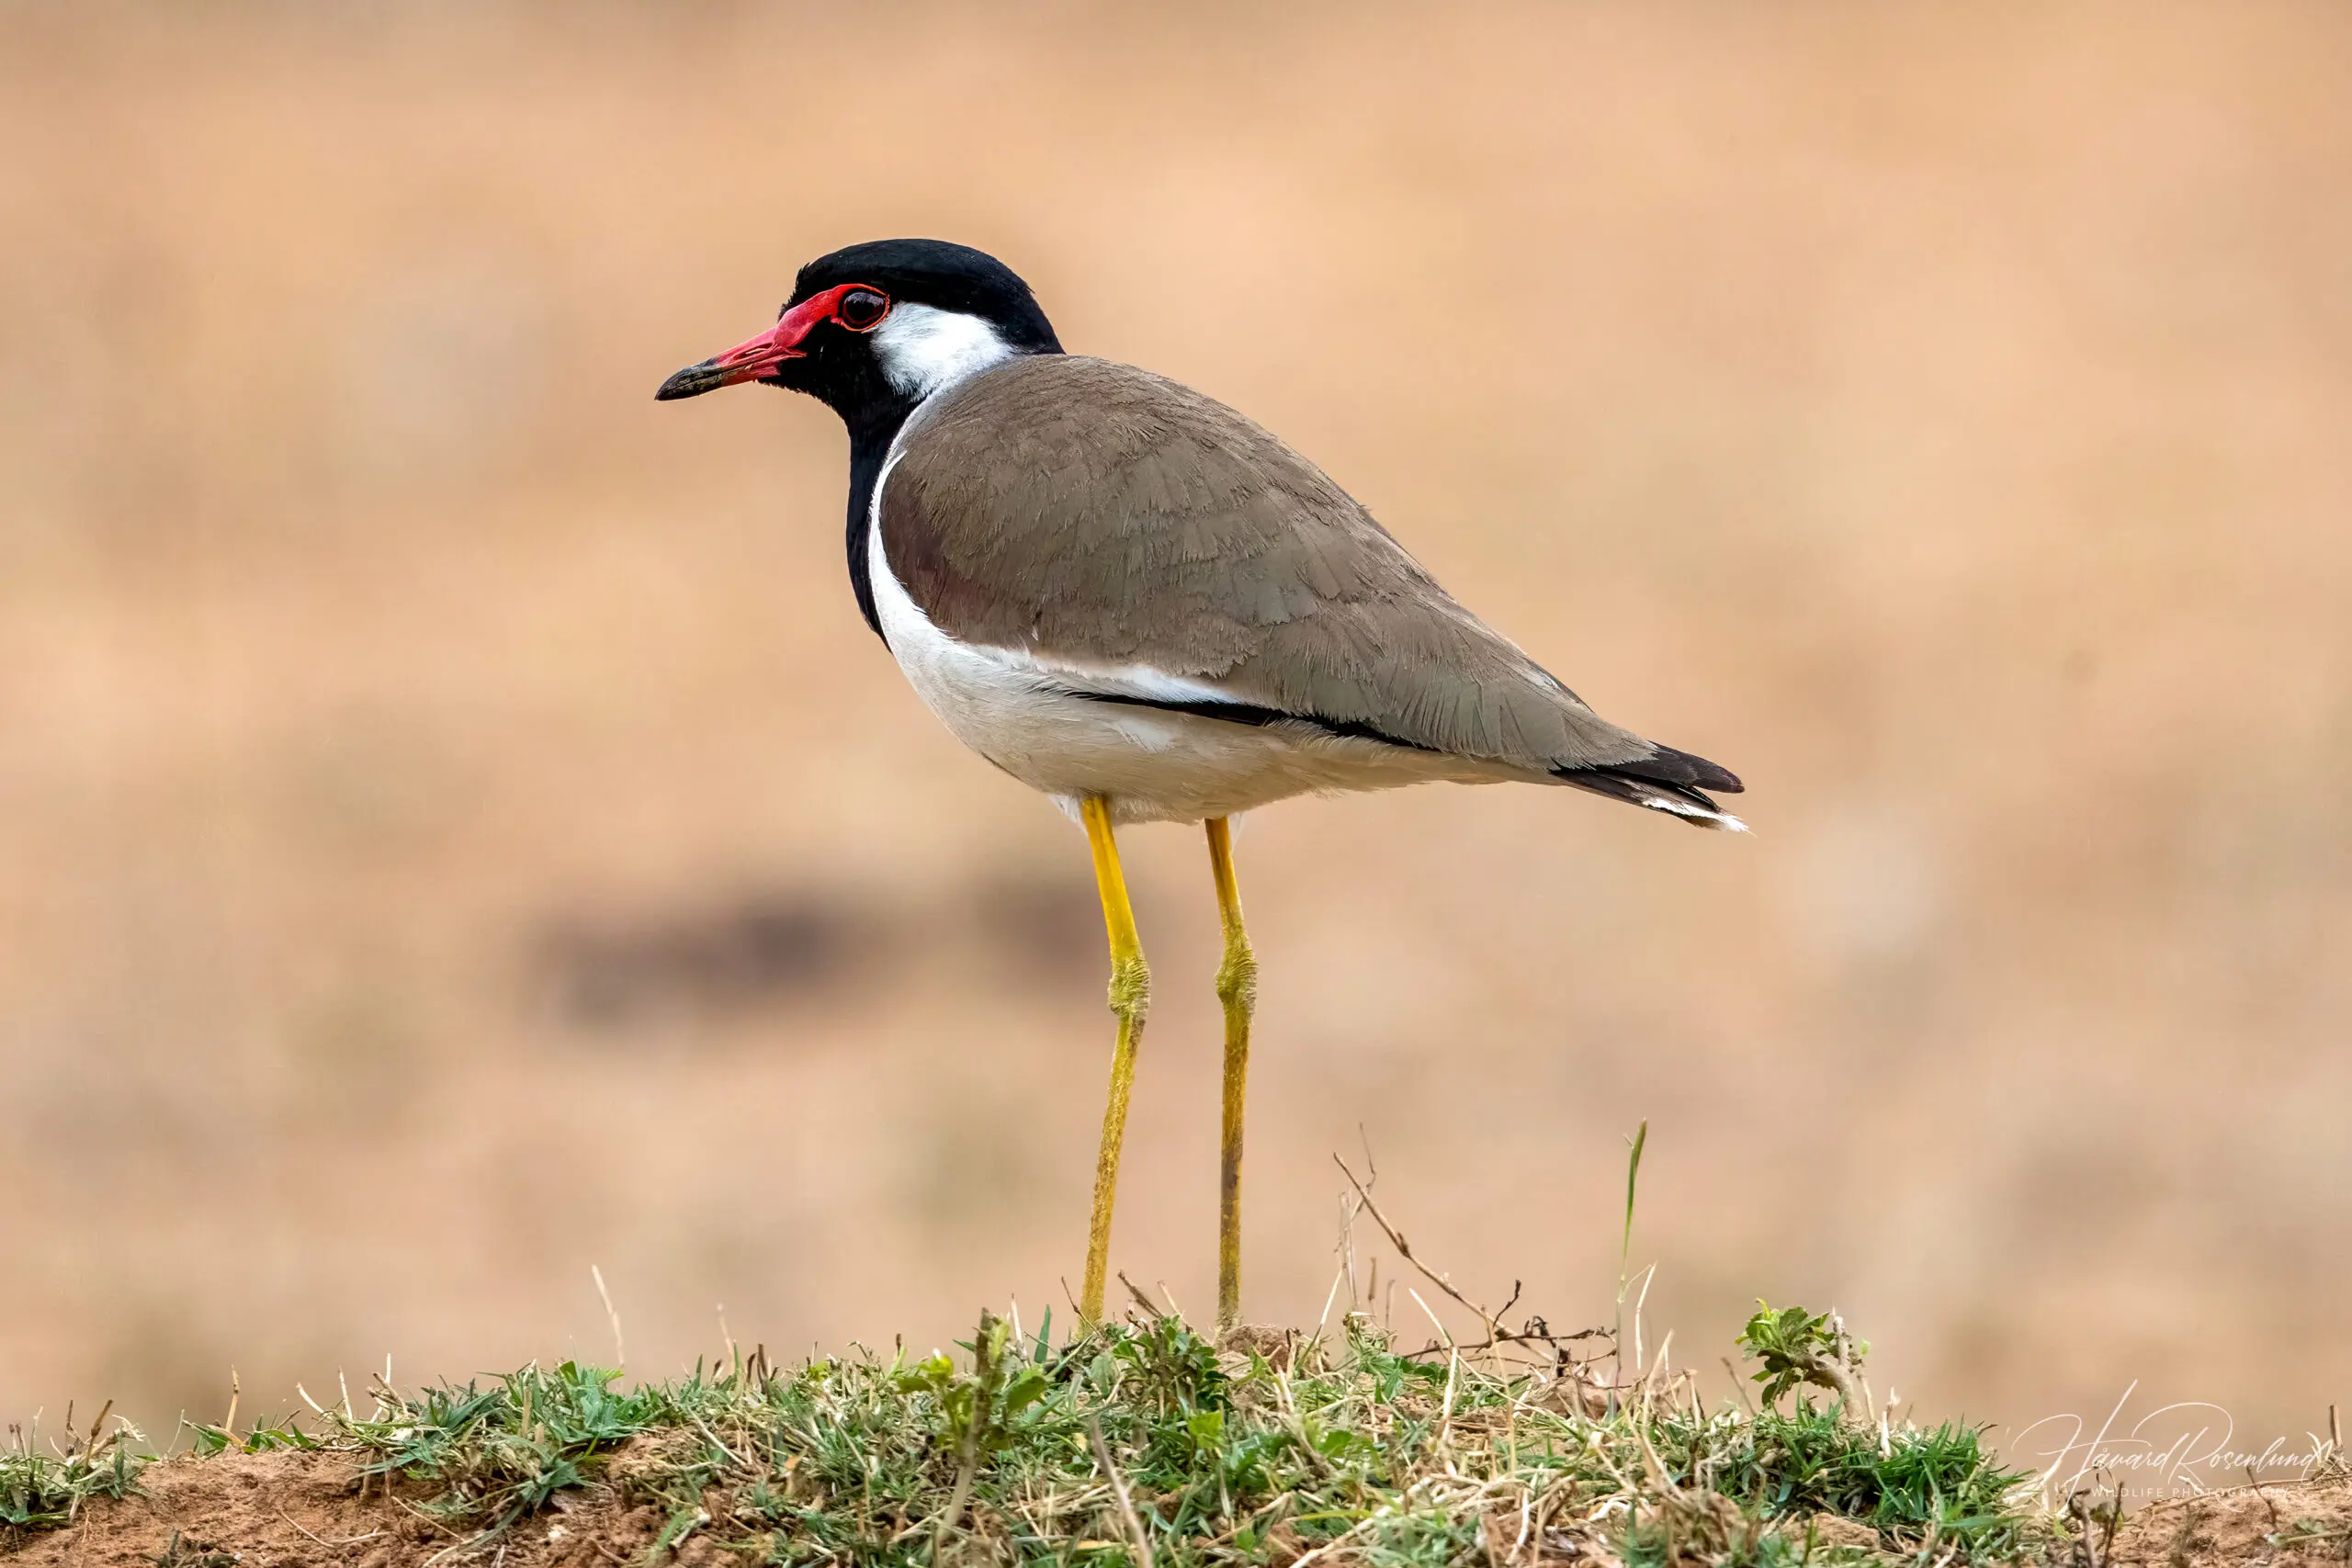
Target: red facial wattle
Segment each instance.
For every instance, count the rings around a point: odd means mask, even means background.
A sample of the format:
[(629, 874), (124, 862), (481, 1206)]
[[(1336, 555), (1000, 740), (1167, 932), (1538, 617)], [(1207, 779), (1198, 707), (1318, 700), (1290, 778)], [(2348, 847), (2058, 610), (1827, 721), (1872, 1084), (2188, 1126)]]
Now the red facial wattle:
[[(720, 355), (680, 371), (664, 382), (656, 398), (662, 400), (693, 396), (723, 387), (770, 377), (786, 360), (807, 356), (803, 343), (818, 329), (831, 322), (854, 332), (870, 331), (888, 311), (888, 296), (868, 285), (848, 284), (830, 288), (784, 310), (775, 327)], [(844, 304), (853, 295), (863, 296), (854, 306), (854, 320), (844, 312)]]

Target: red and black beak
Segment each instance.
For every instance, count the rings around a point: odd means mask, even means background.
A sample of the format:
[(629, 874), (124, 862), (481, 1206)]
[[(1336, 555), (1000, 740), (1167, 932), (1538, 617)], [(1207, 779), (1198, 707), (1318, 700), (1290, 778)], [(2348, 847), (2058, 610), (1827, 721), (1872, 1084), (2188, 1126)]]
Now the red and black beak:
[[(842, 319), (842, 299), (854, 292), (879, 299), (887, 310), (887, 298), (869, 288), (850, 285), (828, 289), (784, 310), (775, 327), (717, 356), (681, 369), (664, 381), (656, 393), (657, 401), (693, 397), (730, 385), (770, 378), (786, 361), (807, 356), (803, 343), (818, 327)], [(851, 330), (865, 331), (874, 323), (862, 321)]]

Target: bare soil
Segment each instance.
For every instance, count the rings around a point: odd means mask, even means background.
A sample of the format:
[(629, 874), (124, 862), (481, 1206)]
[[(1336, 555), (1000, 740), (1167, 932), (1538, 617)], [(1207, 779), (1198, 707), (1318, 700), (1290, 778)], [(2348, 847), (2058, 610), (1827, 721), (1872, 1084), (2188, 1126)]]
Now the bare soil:
[[(168, 1568), (288, 1568), (313, 1564), (356, 1564), (359, 1568), (401, 1568), (424, 1562), (472, 1539), (471, 1533), (437, 1521), (420, 1508), (423, 1488), (371, 1482), (363, 1495), (356, 1461), (348, 1454), (282, 1452), (169, 1461), (149, 1468), (132, 1497), (98, 1500), (71, 1529), (0, 1537), (0, 1555), (34, 1568), (112, 1564)], [(507, 1568), (603, 1563), (640, 1558), (664, 1522), (651, 1507), (626, 1508), (616, 1477), (625, 1468), (585, 1488), (560, 1495), (546, 1512), (504, 1533), (490, 1549)], [(690, 1535), (680, 1546), (678, 1560), (694, 1563), (707, 1554), (708, 1546)]]
[(2115, 1568), (2161, 1564), (2167, 1568), (2211, 1568), (2214, 1565), (2267, 1563), (2281, 1568), (2352, 1561), (2352, 1480), (2338, 1476), (2322, 1482), (2279, 1485), (2267, 1483), (2202, 1496), (2169, 1499), (2143, 1508), (2127, 1518), (2105, 1561)]
[[(169, 1461), (150, 1468), (131, 1498), (96, 1501), (68, 1530), (0, 1535), (0, 1556), (26, 1567), (297, 1568), (328, 1564), (409, 1568), (452, 1552), (475, 1538), (424, 1513), (421, 1488), (371, 1482), (363, 1495), (356, 1462), (345, 1454), (291, 1452)], [(2310, 1483), (2263, 1485), (2150, 1505), (2127, 1517), (2112, 1542), (2091, 1554), (2084, 1568), (2234, 1568), (2240, 1564), (2293, 1568), (2352, 1562), (2352, 1478), (2339, 1476)], [(573, 1568), (642, 1561), (664, 1524), (656, 1509), (627, 1502), (630, 1451), (624, 1449), (595, 1483), (558, 1497), (548, 1510), (481, 1546), (503, 1568)], [(691, 1531), (675, 1546), (674, 1560), (690, 1565), (718, 1559), (716, 1541)], [(1867, 1545), (1868, 1532), (1845, 1521), (1824, 1520), (1819, 1540)]]

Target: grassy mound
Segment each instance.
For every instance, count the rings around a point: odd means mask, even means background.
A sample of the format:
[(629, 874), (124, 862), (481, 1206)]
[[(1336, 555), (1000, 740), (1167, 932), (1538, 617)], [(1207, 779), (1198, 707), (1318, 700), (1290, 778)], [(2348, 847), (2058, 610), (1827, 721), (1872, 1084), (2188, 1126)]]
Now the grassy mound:
[[(421, 1525), (416, 1559), (517, 1553), (516, 1562), (700, 1559), (722, 1551), (744, 1562), (922, 1564), (954, 1561), (1207, 1564), (1623, 1562), (1760, 1564), (1903, 1556), (1931, 1564), (2045, 1556), (2055, 1538), (1969, 1427), (1911, 1427), (1849, 1418), (1845, 1398), (1816, 1404), (1806, 1389), (1849, 1378), (1853, 1354), (1826, 1318), (1761, 1314), (1744, 1337), (1767, 1403), (1708, 1409), (1688, 1378), (1661, 1373), (1608, 1387), (1539, 1323), (1486, 1344), (1401, 1350), (1364, 1315), (1351, 1315), (1334, 1341), (1245, 1328), (1218, 1347), (1171, 1314), (1143, 1314), (1055, 1343), (1048, 1322), (1032, 1337), (989, 1314), (958, 1356), (848, 1355), (776, 1370), (758, 1351), (672, 1382), (621, 1388), (616, 1372), (571, 1363), (410, 1393), (379, 1386), (368, 1415), (337, 1408), (247, 1431), (196, 1427), (198, 1455), (307, 1455), (337, 1461), (343, 1495), (376, 1495)], [(143, 1468), (120, 1437), (60, 1459), (22, 1443), (0, 1458), (0, 1518), (21, 1532), (69, 1524), (94, 1503), (140, 1490)], [(174, 1540), (164, 1559), (187, 1568), (238, 1543)], [(358, 1548), (347, 1540), (281, 1509), (311, 1542)]]

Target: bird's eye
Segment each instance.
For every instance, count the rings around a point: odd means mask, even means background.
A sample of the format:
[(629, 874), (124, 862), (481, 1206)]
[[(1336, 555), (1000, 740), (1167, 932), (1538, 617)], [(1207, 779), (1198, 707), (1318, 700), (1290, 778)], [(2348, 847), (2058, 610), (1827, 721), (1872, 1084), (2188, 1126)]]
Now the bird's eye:
[(844, 294), (836, 308), (836, 319), (849, 330), (863, 332), (876, 326), (888, 311), (890, 302), (885, 295), (873, 289), (858, 288)]

